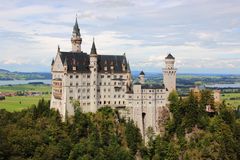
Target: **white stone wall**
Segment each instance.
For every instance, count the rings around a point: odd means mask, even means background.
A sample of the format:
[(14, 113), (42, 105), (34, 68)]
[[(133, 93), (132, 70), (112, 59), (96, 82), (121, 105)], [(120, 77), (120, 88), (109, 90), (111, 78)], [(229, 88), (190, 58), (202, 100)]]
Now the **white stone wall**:
[(153, 128), (153, 129), (155, 133), (159, 133), (158, 118), (159, 120), (159, 112), (160, 108), (165, 107), (167, 102), (166, 95), (166, 90), (164, 89), (142, 89), (140, 84), (137, 84), (133, 86), (133, 93), (126, 94), (126, 107), (130, 114), (131, 114), (130, 118), (134, 120), (134, 121), (140, 129), (142, 135), (145, 136), (148, 128), (149, 127)]
[(62, 79), (62, 99), (56, 99), (52, 94), (51, 103), (51, 108), (58, 109), (64, 120), (65, 120), (66, 115), (70, 116), (74, 115), (74, 108), (71, 102), (75, 100), (80, 101), (80, 106), (83, 112), (96, 112), (97, 109), (104, 106), (110, 106), (114, 108), (121, 108), (119, 111), (122, 116), (133, 120), (139, 128), (144, 138), (146, 138), (146, 132), (149, 127), (153, 128), (155, 133), (159, 133), (160, 130), (159, 121), (161, 115), (160, 113), (163, 108), (166, 107), (168, 95), (171, 91), (176, 89), (176, 70), (174, 67), (174, 60), (165, 60), (166, 65), (163, 69), (163, 81), (166, 88), (142, 88), (144, 81), (144, 76), (140, 77), (141, 84), (132, 85), (132, 92), (125, 93), (129, 90), (126, 86), (130, 86), (132, 82), (131, 73), (97, 73), (97, 60), (92, 57), (90, 59), (90, 73), (65, 72), (59, 54), (57, 54), (54, 65), (52, 67), (52, 79)]

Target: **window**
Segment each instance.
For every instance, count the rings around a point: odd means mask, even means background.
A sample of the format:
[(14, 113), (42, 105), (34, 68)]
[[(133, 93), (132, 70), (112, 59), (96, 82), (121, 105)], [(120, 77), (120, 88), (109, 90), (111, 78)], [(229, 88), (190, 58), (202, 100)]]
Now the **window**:
[(76, 86), (78, 86), (78, 83), (76, 83)]
[(70, 75), (70, 79), (74, 78), (72, 77), (74, 76)]
[(78, 89), (78, 93), (80, 93), (80, 91), (82, 90)]
[(70, 86), (72, 86), (72, 82), (71, 81)]
[(79, 78), (78, 74), (77, 76), (76, 74), (76, 78)]
[(104, 78), (104, 75), (101, 75), (101, 78)]
[(87, 75), (87, 78), (90, 78), (90, 75)]

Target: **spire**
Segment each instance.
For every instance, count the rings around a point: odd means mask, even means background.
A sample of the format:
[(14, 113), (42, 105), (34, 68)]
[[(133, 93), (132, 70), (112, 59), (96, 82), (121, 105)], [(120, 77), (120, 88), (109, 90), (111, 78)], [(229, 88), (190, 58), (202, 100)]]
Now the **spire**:
[(97, 55), (97, 53), (95, 45), (94, 39), (93, 37), (93, 41), (90, 55)]
[(142, 70), (139, 75), (145, 75), (145, 74)]
[(170, 52), (167, 57), (164, 59), (175, 59), (171, 54)]
[(58, 44), (58, 47), (57, 52), (60, 53), (60, 46)]
[(77, 16), (76, 17), (75, 24), (73, 28), (73, 32), (76, 33), (77, 36), (80, 36), (80, 30), (78, 25)]
[(51, 65), (55, 64), (54, 63), (54, 59), (53, 57)]
[(71, 40), (72, 44), (72, 51), (75, 52), (81, 53), (81, 46), (82, 40), (79, 27), (78, 25), (77, 16), (75, 22), (73, 29)]

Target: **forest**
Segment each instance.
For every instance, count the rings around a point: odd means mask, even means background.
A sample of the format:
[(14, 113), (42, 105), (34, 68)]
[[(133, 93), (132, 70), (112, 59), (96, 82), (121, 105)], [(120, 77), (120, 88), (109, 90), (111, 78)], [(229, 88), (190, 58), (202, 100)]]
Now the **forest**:
[[(183, 160), (202, 159), (229, 159), (234, 160), (240, 159), (240, 114), (239, 110), (234, 110), (226, 106), (224, 102), (219, 104), (215, 104), (211, 92), (207, 90), (203, 90), (197, 95), (191, 91), (188, 97), (180, 98), (176, 92), (172, 92), (169, 97), (169, 108), (171, 115), (165, 126), (166, 130), (163, 136), (156, 135), (149, 129), (147, 134), (149, 141), (145, 144), (143, 141), (139, 130), (131, 120), (126, 120), (120, 117), (117, 111), (106, 106), (100, 109), (95, 113), (83, 113), (79, 107), (75, 107), (75, 115), (72, 117), (67, 117), (66, 121), (62, 122), (59, 113), (49, 108), (50, 102), (43, 99), (39, 100), (38, 104), (18, 112), (9, 112), (3, 109), (0, 110), (0, 160), (21, 160), (25, 159), (32, 160), (76, 160), (131, 160), (135, 159), (154, 160), (174, 160), (179, 159)], [(205, 105), (211, 105), (215, 112), (210, 114), (205, 111)]]

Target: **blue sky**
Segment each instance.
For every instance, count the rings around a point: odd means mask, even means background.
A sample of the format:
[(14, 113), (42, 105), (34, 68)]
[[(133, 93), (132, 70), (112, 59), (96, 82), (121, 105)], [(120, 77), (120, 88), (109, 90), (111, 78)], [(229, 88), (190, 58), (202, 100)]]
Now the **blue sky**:
[(141, 70), (159, 72), (164, 65), (163, 59), (168, 53), (172, 53), (176, 58), (176, 65), (180, 73), (225, 73), (240, 74), (240, 0), (234, 0), (147, 0), (50, 0), (11, 0), (0, 4), (0, 68), (7, 69), (13, 71), (50, 71), (51, 60), (56, 54), (58, 44), (62, 51), (71, 51), (71, 45), (70, 39), (75, 19), (77, 13), (80, 28), (83, 40), (82, 48), (84, 52), (89, 52), (91, 48), (92, 39), (94, 36), (98, 54), (126, 54), (131, 66), (132, 70)]

